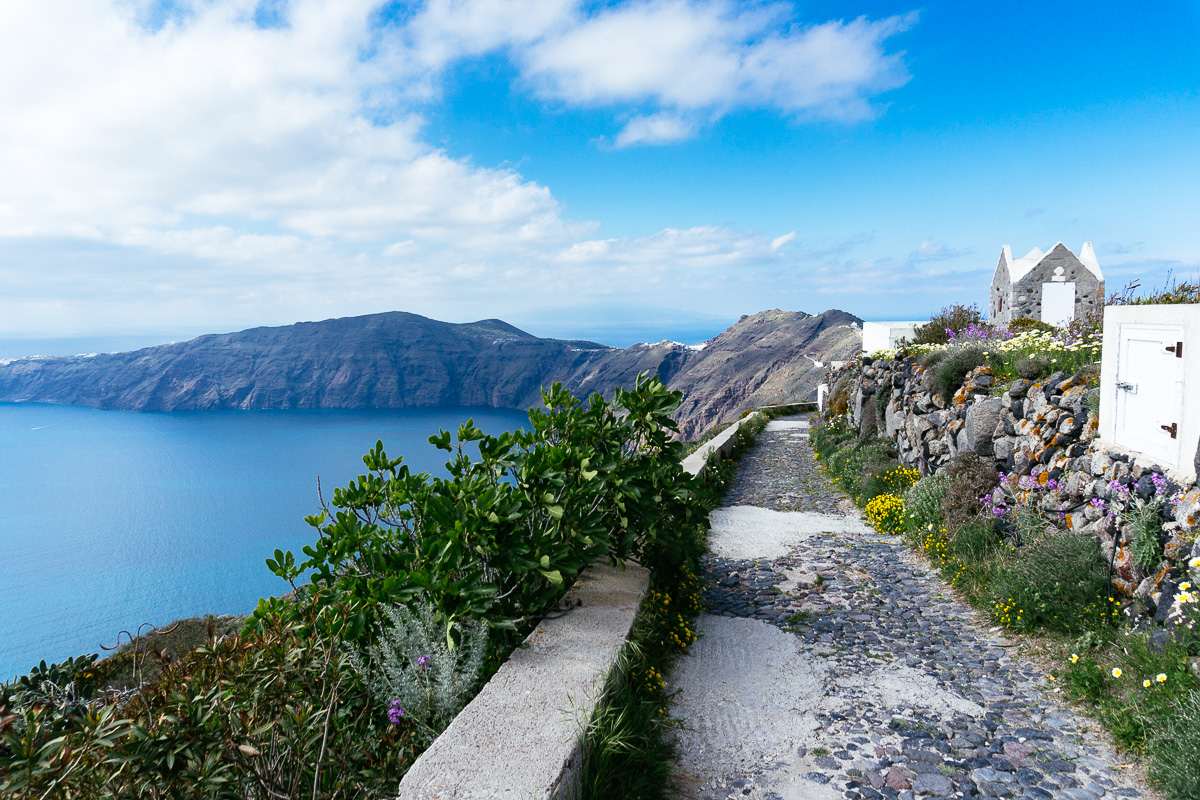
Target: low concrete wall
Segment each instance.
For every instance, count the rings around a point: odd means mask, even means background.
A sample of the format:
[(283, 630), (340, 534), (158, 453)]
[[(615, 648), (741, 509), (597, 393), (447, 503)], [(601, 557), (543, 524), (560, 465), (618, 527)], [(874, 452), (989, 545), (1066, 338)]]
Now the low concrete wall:
[[(570, 797), (582, 765), (582, 733), (601, 699), (606, 681), (630, 633), (650, 576), (645, 568), (629, 562), (624, 570), (599, 563), (588, 570), (564, 598), (570, 610), (562, 616), (544, 620), (404, 776), (399, 788), (399, 800), (484, 800), (488, 798), (555, 800)], [(712, 453), (728, 456), (736, 444), (739, 428), (759, 416), (757, 411), (730, 426), (681, 462), (684, 470), (696, 478), (702, 475)]]
[(399, 800), (512, 798), (518, 800), (568, 797), (581, 766), (581, 735), (601, 697), (606, 681), (628, 637), (648, 581), (648, 570), (631, 563), (623, 570), (600, 563), (587, 571), (566, 596), (569, 612), (543, 621), (408, 772), (399, 786)]
[(681, 462), (682, 469), (694, 477), (701, 477), (710, 457), (715, 452), (721, 457), (728, 456), (736, 445), (739, 427), (759, 415), (757, 411), (739, 420), (700, 447)]

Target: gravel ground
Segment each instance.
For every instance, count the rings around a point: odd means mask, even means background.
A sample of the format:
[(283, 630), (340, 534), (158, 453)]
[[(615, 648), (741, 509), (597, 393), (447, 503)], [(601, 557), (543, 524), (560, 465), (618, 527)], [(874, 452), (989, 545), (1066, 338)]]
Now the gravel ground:
[(948, 797), (988, 797), (1083, 800), (1143, 796), (1133, 775), (1091, 723), (1057, 701), (1048, 681), (1033, 666), (1008, 657), (1009, 642), (953, 597), (937, 575), (920, 564), (902, 542), (873, 534), (820, 471), (808, 447), (801, 417), (771, 423), (744, 459), (726, 508), (714, 512), (710, 554), (704, 563), (709, 611), (697, 621), (702, 636), (669, 676), (681, 754), (676, 772), (682, 798), (758, 798), (770, 800)]

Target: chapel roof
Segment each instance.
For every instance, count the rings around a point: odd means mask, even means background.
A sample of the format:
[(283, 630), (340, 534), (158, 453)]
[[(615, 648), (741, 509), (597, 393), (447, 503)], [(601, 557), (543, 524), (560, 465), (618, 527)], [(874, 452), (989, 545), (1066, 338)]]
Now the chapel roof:
[[(1010, 281), (1015, 284), (1023, 278), (1051, 253), (1060, 246), (1065, 247), (1061, 241), (1045, 252), (1035, 247), (1024, 256), (1017, 259), (1013, 259), (1010, 245), (1004, 245), (1002, 249), (1001, 261), (1007, 266)], [(1082, 246), (1077, 258), (1081, 264), (1099, 280), (1103, 280), (1103, 276), (1090, 241), (1086, 242)]]

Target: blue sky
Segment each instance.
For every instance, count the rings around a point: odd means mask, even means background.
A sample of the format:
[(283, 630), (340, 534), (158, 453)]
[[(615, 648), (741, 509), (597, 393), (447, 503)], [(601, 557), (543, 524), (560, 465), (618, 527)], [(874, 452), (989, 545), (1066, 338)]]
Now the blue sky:
[(586, 336), (621, 345), (638, 338), (702, 339), (744, 314), (775, 307), (816, 312), (836, 306), (867, 318), (919, 318), (952, 301), (981, 302), (1003, 243), (1015, 252), (1092, 240), (1112, 290), (1136, 277), (1149, 284), (1200, 271), (1200, 3), (1112, 3), (1014, 3), (992, 11), (972, 3), (573, 2), (569, 0), (448, 0), (411, 4), (350, 0), (47, 1), (0, 7), (0, 356), (71, 342), (147, 342), (215, 331), (399, 309), (453, 321), (499, 316), (541, 335)]

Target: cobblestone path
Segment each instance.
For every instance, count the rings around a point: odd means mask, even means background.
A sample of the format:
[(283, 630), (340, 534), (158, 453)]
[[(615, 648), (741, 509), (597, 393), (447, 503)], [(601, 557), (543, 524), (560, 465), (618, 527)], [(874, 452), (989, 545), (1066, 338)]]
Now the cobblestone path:
[(803, 418), (773, 421), (744, 460), (726, 506), (714, 512), (710, 554), (704, 563), (709, 611), (698, 619), (701, 638), (678, 663), (668, 683), (677, 693), (670, 714), (680, 722), (677, 773), (681, 798), (757, 798), (761, 799), (979, 797), (1085, 800), (1151, 796), (1137, 789), (1133, 773), (1096, 733), (1094, 725), (1055, 700), (1052, 685), (1033, 666), (1008, 657), (1005, 640), (971, 609), (955, 601), (938, 575), (921, 564), (902, 542), (877, 535), (820, 472), (808, 446)]

